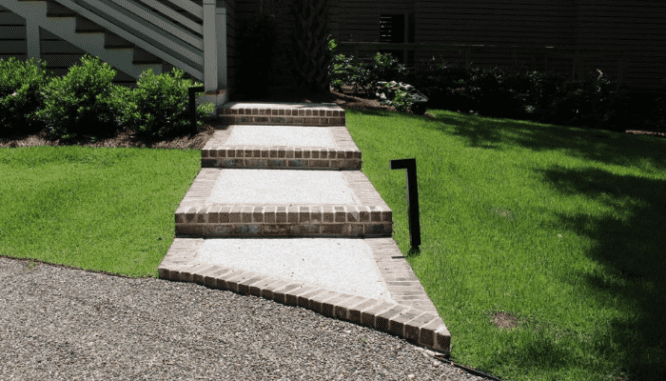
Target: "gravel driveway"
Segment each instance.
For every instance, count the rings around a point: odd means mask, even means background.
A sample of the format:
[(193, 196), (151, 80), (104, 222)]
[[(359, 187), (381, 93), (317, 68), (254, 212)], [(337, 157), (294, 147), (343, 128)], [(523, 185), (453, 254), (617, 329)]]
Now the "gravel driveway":
[(431, 358), (418, 347), (390, 335), (346, 322), (330, 319), (305, 309), (282, 305), (266, 299), (207, 288), (193, 283), (180, 283), (151, 278), (133, 279), (38, 263), (31, 267), (26, 260), (0, 259), (0, 380), (76, 380), (143, 379), (194, 380), (199, 379), (232, 380), (335, 380), (344, 379), (379, 380), (484, 380), (455, 367)]

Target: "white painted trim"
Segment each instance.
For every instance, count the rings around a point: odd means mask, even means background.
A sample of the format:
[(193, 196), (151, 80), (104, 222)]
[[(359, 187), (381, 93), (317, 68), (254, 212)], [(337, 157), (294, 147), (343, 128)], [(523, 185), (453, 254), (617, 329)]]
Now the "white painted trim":
[(203, 9), (202, 7), (195, 4), (192, 1), (188, 0), (169, 0), (170, 2), (187, 11), (200, 19), (203, 19)]
[(203, 29), (201, 25), (191, 20), (170, 8), (154, 0), (140, 0), (155, 9), (186, 26), (195, 32), (203, 35)]
[[(157, 15), (154, 12), (127, 0), (110, 0), (119, 6), (131, 12), (132, 15), (135, 15), (149, 22), (162, 30), (158, 32), (152, 31), (144, 25), (142, 25), (135, 20), (123, 15), (100, 0), (86, 0), (89, 4), (102, 12), (110, 15), (116, 20), (121, 21), (129, 26), (166, 46), (170, 46), (168, 40), (163, 37), (165, 31), (168, 34), (176, 37), (200, 50), (203, 50), (203, 43), (201, 39), (189, 33), (184, 31), (179, 27), (165, 18)], [(182, 52), (178, 52), (184, 55), (186, 55)]]
[(2, 0), (4, 6), (25, 19), (39, 25), (39, 27), (52, 33), (91, 55), (100, 57), (102, 61), (106, 62), (117, 68), (122, 68), (128, 75), (138, 78), (142, 72), (150, 68), (156, 74), (162, 73), (162, 65), (132, 65), (133, 53), (131, 48), (126, 49), (108, 50), (104, 48), (105, 35), (101, 33), (83, 34), (75, 34), (76, 19), (72, 18), (51, 18), (47, 17), (47, 3), (40, 1), (33, 2), (21, 1), (8, 1)]
[(40, 30), (40, 24), (31, 19), (26, 18), (26, 33), (27, 55), (28, 59), (35, 58), (35, 63), (39, 68), (39, 63), (38, 63), (41, 58)]
[(217, 22), (216, 17), (216, 0), (203, 0), (203, 24), (204, 32), (203, 36), (205, 48), (204, 49), (204, 83), (205, 91), (211, 91), (216, 90), (218, 85), (217, 60), (218, 59), (217, 52), (218, 45), (217, 40), (216, 26)]
[(223, 7), (218, 7), (216, 10), (216, 19), (217, 25), (216, 29), (217, 35), (217, 45), (218, 85), (218, 89), (227, 89), (227, 80), (228, 76), (227, 67), (227, 9)]
[[(71, 0), (56, 0), (57, 2), (117, 35), (177, 67), (187, 71), (196, 78), (203, 80), (203, 72), (199, 69), (193, 67), (165, 52), (113, 23), (108, 21)], [(188, 50), (175, 41), (169, 40), (162, 35), (158, 34), (142, 25), (137, 23), (132, 20), (128, 20), (138, 27), (137, 30), (151, 32), (146, 34), (150, 37), (156, 36), (155, 40), (190, 58), (199, 65), (203, 66), (203, 59), (201, 54), (194, 51)], [(125, 20), (124, 15), (107, 6), (103, 6), (110, 14), (118, 20)], [(90, 51), (90, 47), (83, 46), (79, 46), (82, 50)], [(85, 0), (91, 3), (99, 4), (99, 0)], [(19, 2), (23, 4), (30, 4), (30, 2)], [(46, 14), (43, 19), (47, 19)], [(101, 55), (95, 54), (100, 56), (104, 60)], [(103, 41), (101, 45), (103, 48)]]

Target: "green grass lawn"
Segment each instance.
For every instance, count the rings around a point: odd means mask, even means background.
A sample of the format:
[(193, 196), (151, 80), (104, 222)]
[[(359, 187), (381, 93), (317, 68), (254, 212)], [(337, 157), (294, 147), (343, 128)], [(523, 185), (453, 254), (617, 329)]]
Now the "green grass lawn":
[[(444, 111), (429, 111), (435, 118), (347, 110), (347, 127), (363, 154), (363, 171), (393, 211), (395, 238), (451, 332), (453, 360), (508, 380), (607, 380), (630, 373), (648, 380), (661, 379), (666, 373), (666, 331), (664, 321), (666, 313), (666, 240), (662, 239), (666, 226), (666, 140), (599, 131), (470, 116)], [(389, 170), (389, 160), (414, 157), (417, 163), (422, 243), (420, 253), (409, 254), (405, 170)], [(517, 327), (508, 331), (491, 324), (492, 313), (507, 313), (517, 318)]]
[(3, 202), (0, 217), (0, 256), (35, 259), (52, 263), (64, 264), (84, 269), (109, 272), (134, 277), (158, 276), (157, 268), (174, 239), (174, 212), (200, 169), (200, 150), (177, 150), (126, 148), (94, 148), (70, 146), (63, 147), (0, 148), (0, 198)]
[[(452, 360), (508, 380), (618, 380), (634, 375), (653, 381), (666, 374), (666, 324), (665, 240), (661, 238), (666, 227), (666, 140), (598, 131), (485, 118), (431, 110), (436, 119), (388, 112), (347, 110), (347, 127), (363, 154), (363, 170), (394, 213), (394, 236), (452, 334)], [(70, 147), (0, 148), (0, 198), (3, 202), (0, 218), (0, 256), (27, 258), (136, 277), (157, 276), (157, 268), (174, 238), (174, 212), (200, 168), (200, 150), (120, 149)], [(409, 254), (405, 170), (389, 170), (390, 159), (417, 158), (422, 239), (421, 252)], [(514, 329), (499, 329), (491, 323), (492, 313), (507, 313), (517, 319)]]

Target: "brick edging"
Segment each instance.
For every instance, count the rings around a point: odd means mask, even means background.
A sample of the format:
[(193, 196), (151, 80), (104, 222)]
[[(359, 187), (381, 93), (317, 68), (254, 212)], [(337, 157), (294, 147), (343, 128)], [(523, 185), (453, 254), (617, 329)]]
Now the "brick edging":
[(217, 265), (179, 265), (174, 262), (165, 261), (158, 268), (160, 278), (174, 281), (191, 282), (217, 289), (228, 290), (244, 295), (253, 295), (276, 301), (283, 304), (303, 307), (326, 316), (362, 325), (397, 336), (415, 344), (429, 348), (439, 352), (450, 353), (451, 335), (442, 319), (434, 313), (397, 303), (389, 303), (382, 301), (328, 290), (314, 286), (290, 281), (250, 271), (238, 270)]
[(218, 122), (225, 124), (250, 124), (261, 125), (272, 124), (298, 126), (342, 126), (346, 125), (344, 109), (334, 104), (273, 104), (251, 103), (236, 103), (230, 102), (222, 106), (218, 111)]
[[(218, 129), (202, 150), (202, 167), (278, 169), (286, 168), (299, 169), (321, 169), (360, 170), (362, 158), (361, 152), (353, 141), (346, 127), (327, 127), (334, 141), (334, 147), (321, 147), (289, 145), (285, 146), (241, 145), (230, 145), (226, 144), (233, 131), (239, 125), (230, 125), (223, 129)], [(281, 126), (266, 126), (266, 128), (275, 127), (279, 128)]]
[(390, 237), (392, 233), (392, 211), (376, 206), (324, 205), (262, 205), (258, 206), (239, 204), (237, 205), (190, 206), (180, 206), (175, 213), (175, 222), (176, 234), (197, 237), (229, 237), (234, 236), (257, 237), (323, 237), (334, 236), (363, 237)]

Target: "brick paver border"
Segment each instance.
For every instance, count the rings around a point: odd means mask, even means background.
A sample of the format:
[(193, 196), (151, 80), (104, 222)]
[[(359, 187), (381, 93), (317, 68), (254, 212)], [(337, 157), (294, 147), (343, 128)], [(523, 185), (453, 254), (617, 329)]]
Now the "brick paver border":
[(250, 145), (225, 145), (237, 125), (230, 125), (216, 130), (213, 136), (206, 144), (202, 150), (202, 167), (237, 168), (293, 169), (304, 169), (361, 170), (362, 154), (351, 137), (346, 127), (342, 126), (326, 127), (320, 127), (329, 129), (335, 144), (335, 148), (329, 148), (302, 146), (272, 146)]
[(359, 202), (359, 205), (292, 205), (256, 204), (206, 205), (214, 189), (217, 180), (224, 169), (214, 168), (202, 168), (175, 213), (176, 234), (180, 237), (390, 237), (392, 233), (392, 212), (362, 171), (347, 171), (341, 172), (343, 178)]
[(195, 283), (217, 289), (229, 290), (244, 295), (255, 295), (284, 304), (307, 308), (325, 316), (366, 326), (403, 338), (413, 343), (440, 352), (449, 353), (451, 348), (451, 336), (446, 326), (404, 257), (392, 238), (372, 238), (366, 240), (372, 250), (381, 275), (386, 282), (393, 303), (333, 291), (314, 286), (251, 271), (239, 270), (218, 265), (196, 265), (196, 255), (204, 239), (186, 239), (176, 238), (158, 269), (160, 279)]

